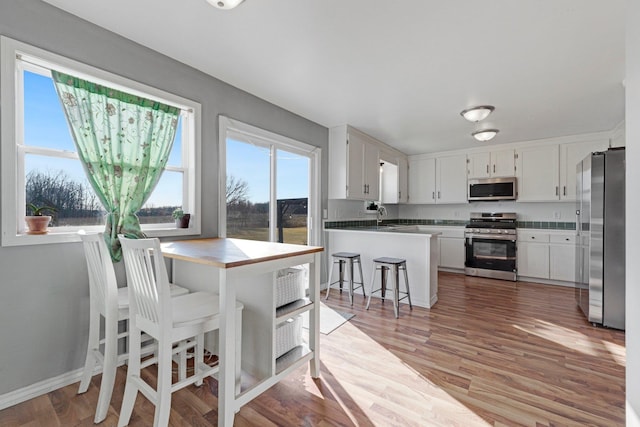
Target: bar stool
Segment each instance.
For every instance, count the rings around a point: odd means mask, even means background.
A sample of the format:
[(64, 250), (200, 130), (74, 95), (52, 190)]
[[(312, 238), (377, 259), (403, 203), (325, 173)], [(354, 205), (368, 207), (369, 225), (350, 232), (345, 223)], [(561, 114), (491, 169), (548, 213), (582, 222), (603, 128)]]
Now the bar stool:
[[(359, 253), (341, 252), (332, 254), (333, 259), (328, 278), (328, 283), (325, 299), (328, 299), (331, 286), (336, 283), (340, 283), (340, 292), (342, 292), (344, 279), (344, 268), (347, 264), (349, 267), (349, 296), (350, 304), (353, 305), (353, 293), (355, 289), (362, 288), (363, 295), (366, 299), (366, 294), (363, 282), (363, 277), (360, 257)], [(331, 282), (333, 271), (333, 267), (337, 262), (339, 266), (339, 279), (335, 282)], [(357, 264), (360, 276), (360, 282), (354, 282), (354, 264)], [(361, 285), (354, 287), (355, 284)]]
[[(386, 257), (382, 257), (373, 260), (374, 264), (374, 268), (372, 274), (370, 293), (367, 302), (366, 309), (368, 310), (370, 305), (371, 297), (374, 292), (380, 291), (382, 300), (384, 303), (387, 280), (387, 272), (392, 269), (394, 278), (393, 298), (395, 318), (399, 318), (399, 302), (403, 299), (407, 298), (411, 310), (412, 306), (410, 296), (410, 291), (407, 273), (406, 260), (404, 259)], [(400, 270), (404, 271), (406, 293), (399, 290), (399, 272)], [(374, 290), (373, 288), (375, 281), (376, 271), (381, 270), (381, 288)], [(399, 295), (401, 293), (406, 294), (401, 299)]]

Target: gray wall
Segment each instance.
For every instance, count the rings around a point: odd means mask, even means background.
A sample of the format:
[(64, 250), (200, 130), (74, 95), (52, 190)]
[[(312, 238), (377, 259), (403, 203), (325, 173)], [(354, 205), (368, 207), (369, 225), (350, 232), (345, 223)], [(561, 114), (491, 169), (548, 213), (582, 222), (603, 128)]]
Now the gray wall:
[[(202, 188), (202, 228), (204, 237), (217, 236), (218, 188), (217, 167), (206, 167), (218, 164), (218, 135), (217, 116), (222, 114), (279, 134), (322, 148), (322, 207), (327, 208), (327, 129), (169, 58), (37, 0), (1, 0), (0, 5), (0, 34), (202, 103), (202, 161), (203, 165)], [(0, 395), (80, 368), (84, 360), (88, 323), (88, 289), (86, 268), (80, 244), (0, 247)]]

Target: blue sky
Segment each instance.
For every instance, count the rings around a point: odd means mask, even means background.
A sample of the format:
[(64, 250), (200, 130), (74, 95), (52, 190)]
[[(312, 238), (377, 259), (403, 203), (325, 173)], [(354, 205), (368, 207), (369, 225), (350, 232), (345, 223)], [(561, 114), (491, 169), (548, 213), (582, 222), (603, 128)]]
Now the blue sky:
[[(25, 71), (25, 144), (36, 146), (76, 151), (66, 120), (51, 78)], [(230, 141), (227, 146), (227, 173), (248, 182), (249, 198), (254, 203), (266, 202), (269, 198), (269, 150), (260, 147), (236, 141)], [(307, 197), (309, 185), (308, 177), (309, 163), (308, 158), (278, 150), (278, 171), (277, 178), (278, 198), (294, 198)], [(83, 183), (88, 182), (79, 161), (32, 155), (28, 155), (25, 162), (27, 172), (33, 169), (55, 173), (62, 170), (72, 179)], [(181, 205), (180, 194), (181, 185), (180, 173), (165, 172), (147, 204), (151, 206), (170, 206)], [(174, 145), (169, 160), (169, 164), (179, 165), (181, 155), (181, 148), (178, 140)]]

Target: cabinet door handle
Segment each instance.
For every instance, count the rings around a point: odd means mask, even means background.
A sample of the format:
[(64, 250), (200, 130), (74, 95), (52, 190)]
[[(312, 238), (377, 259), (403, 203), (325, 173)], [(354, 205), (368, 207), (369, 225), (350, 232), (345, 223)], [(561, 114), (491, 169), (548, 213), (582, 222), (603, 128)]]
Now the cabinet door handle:
[(493, 168), (493, 173), (497, 172), (496, 171), (496, 166), (494, 163)]
[(555, 195), (558, 196), (559, 194), (559, 186), (556, 186), (555, 189)]
[(535, 240), (535, 236), (532, 236), (531, 239), (534, 240)]
[(486, 172), (488, 175), (489, 171), (489, 166), (487, 163), (486, 168)]
[(432, 199), (435, 200), (435, 192), (432, 192)]
[(566, 196), (567, 194), (566, 190), (566, 186), (567, 185), (563, 186), (563, 195)]
[(441, 193), (442, 192), (438, 191), (438, 199), (442, 198), (441, 197)]

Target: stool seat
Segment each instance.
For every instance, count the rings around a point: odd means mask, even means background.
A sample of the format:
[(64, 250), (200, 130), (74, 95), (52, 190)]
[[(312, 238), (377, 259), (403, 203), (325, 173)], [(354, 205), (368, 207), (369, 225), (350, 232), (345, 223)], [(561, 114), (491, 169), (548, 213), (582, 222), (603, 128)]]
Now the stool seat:
[[(330, 290), (332, 285), (338, 283), (339, 285), (340, 292), (342, 292), (344, 282), (348, 282), (349, 290), (348, 288), (350, 304), (353, 305), (353, 294), (355, 289), (362, 288), (363, 297), (366, 298), (366, 294), (362, 272), (360, 255), (359, 253), (345, 252), (337, 252), (332, 254), (333, 259), (329, 273), (327, 289), (325, 299), (328, 299)], [(333, 271), (333, 266), (337, 263), (339, 267), (339, 277), (337, 281), (331, 282)], [(356, 263), (359, 271), (360, 278), (359, 282), (355, 281), (354, 274), (354, 270)], [(348, 268), (349, 275), (347, 280), (345, 277), (345, 268)]]
[(388, 257), (380, 257), (382, 258), (377, 258), (372, 261), (375, 263), (383, 264), (396, 265), (406, 263), (406, 260), (404, 259)]
[(342, 258), (351, 259), (360, 257), (360, 254), (356, 253), (346, 252), (338, 252), (331, 255), (335, 258)]

